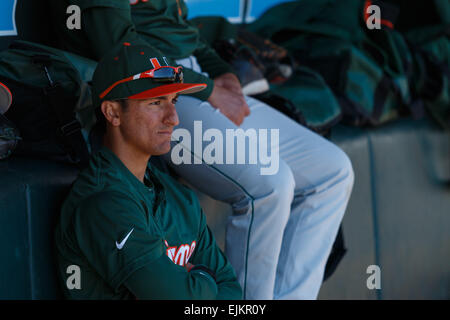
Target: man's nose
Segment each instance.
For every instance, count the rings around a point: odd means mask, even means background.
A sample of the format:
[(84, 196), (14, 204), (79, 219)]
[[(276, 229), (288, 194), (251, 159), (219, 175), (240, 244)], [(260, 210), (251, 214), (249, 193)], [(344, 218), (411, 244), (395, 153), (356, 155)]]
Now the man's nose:
[(165, 121), (164, 121), (166, 125), (175, 126), (179, 124), (179, 120), (178, 115), (176, 111), (175, 105), (171, 102), (168, 103), (167, 112), (165, 116)]

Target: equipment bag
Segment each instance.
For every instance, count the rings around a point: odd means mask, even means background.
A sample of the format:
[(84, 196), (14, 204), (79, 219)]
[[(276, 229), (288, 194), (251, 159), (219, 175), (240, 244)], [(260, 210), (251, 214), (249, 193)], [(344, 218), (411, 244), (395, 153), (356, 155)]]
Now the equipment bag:
[(81, 131), (81, 125), (76, 116), (75, 111), (81, 92), (81, 83), (80, 74), (70, 61), (65, 57), (62, 51), (42, 45), (23, 41), (16, 41), (11, 44), (8, 50), (0, 52), (0, 80), (10, 88), (14, 98), (11, 107), (4, 115), (16, 125), (22, 138), (18, 144), (14, 154), (38, 157), (77, 164), (81, 166), (86, 165), (89, 159), (88, 147)]
[[(294, 73), (289, 80), (281, 84), (272, 84), (269, 93), (253, 96), (258, 99), (277, 109), (306, 127), (322, 135), (326, 135), (331, 128), (341, 120), (342, 114), (338, 101), (320, 74), (306, 67), (297, 67)], [(285, 99), (288, 103), (280, 103), (264, 97), (268, 95), (276, 95)], [(288, 106), (283, 110), (279, 106)]]
[[(247, 30), (242, 26), (233, 25), (223, 18), (219, 17), (200, 17), (190, 21), (199, 28), (201, 35), (216, 51), (224, 60), (234, 67), (244, 89), (245, 93), (275, 108), (299, 123), (320, 134), (326, 134), (330, 128), (341, 120), (341, 110), (338, 102), (321, 75), (307, 67), (297, 65), (283, 47), (275, 46), (261, 37)], [(260, 85), (261, 91), (246, 92), (245, 89), (252, 84), (261, 84), (261, 79), (268, 79), (266, 87)]]
[[(423, 115), (423, 105), (411, 95), (410, 82), (412, 75), (412, 56), (401, 34), (391, 29), (392, 24), (382, 16), (383, 26), (381, 30), (369, 30), (366, 24), (367, 17), (365, 13), (370, 1), (344, 0), (340, 1), (322, 0), (305, 0), (297, 2), (290, 2), (271, 8), (257, 20), (249, 26), (250, 30), (269, 38), (274, 42), (286, 48), (297, 59), (297, 63), (307, 66), (320, 73), (337, 97), (343, 112), (343, 120), (347, 123), (358, 126), (367, 125), (379, 125), (396, 118), (403, 113), (411, 113), (418, 118)], [(382, 6), (382, 12), (392, 19), (395, 19), (395, 9), (376, 0), (376, 4)], [(279, 22), (274, 24), (274, 19)]]
[(382, 124), (397, 118), (401, 115), (410, 113), (419, 119), (423, 114), (421, 101), (413, 101), (410, 91), (410, 83), (412, 60), (406, 45), (399, 34), (380, 30), (380, 38), (376, 41), (366, 38), (362, 49), (350, 43), (337, 39), (331, 39), (324, 37), (311, 37), (308, 41), (309, 45), (297, 48), (296, 56), (312, 69), (320, 73), (334, 92), (340, 104), (345, 123), (358, 126), (370, 125), (374, 126)]
[(386, 0), (398, 6), (400, 11), (396, 24), (396, 29), (404, 33), (414, 57), (415, 76), (413, 80), (413, 93), (422, 98), (428, 111), (437, 122), (444, 128), (450, 129), (450, 1), (446, 0), (414, 1), (396, 0)]

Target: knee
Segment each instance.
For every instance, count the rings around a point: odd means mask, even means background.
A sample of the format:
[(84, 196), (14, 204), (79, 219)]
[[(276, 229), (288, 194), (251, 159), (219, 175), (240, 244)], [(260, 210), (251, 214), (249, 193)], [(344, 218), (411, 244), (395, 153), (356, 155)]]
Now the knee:
[(260, 176), (259, 182), (260, 190), (252, 196), (255, 200), (271, 202), (273, 204), (277, 204), (285, 206), (290, 206), (292, 202), (294, 197), (295, 183), (295, 179), (293, 173), (291, 169), (285, 162), (281, 161), (279, 169), (277, 173), (273, 175), (265, 175)]
[[(315, 192), (319, 192), (332, 189), (345, 189), (346, 193), (350, 193), (352, 189), (354, 181), (354, 173), (351, 160), (345, 152), (337, 146), (329, 142), (327, 142), (312, 156), (313, 160), (310, 160), (311, 166), (307, 176), (306, 182), (314, 188)], [(298, 183), (300, 188), (302, 187), (302, 183)], [(308, 184), (303, 188), (308, 189)], [(304, 170), (307, 170), (306, 166)]]
[(353, 186), (354, 179), (354, 175), (353, 166), (351, 161), (347, 154), (342, 150), (339, 148), (339, 156), (338, 164), (340, 168), (341, 173), (351, 186)]
[(354, 172), (352, 163), (349, 157), (343, 150), (336, 146), (335, 145), (331, 153), (330, 151), (329, 165), (331, 166), (333, 174), (339, 183), (343, 184), (350, 192), (353, 187), (354, 181)]
[(250, 210), (250, 206), (254, 205), (258, 208), (266, 207), (277, 208), (290, 206), (293, 200), (295, 185), (295, 180), (292, 171), (284, 161), (280, 161), (279, 169), (274, 175), (266, 175), (256, 174), (254, 170), (248, 170), (253, 175), (249, 176), (247, 172), (241, 172), (241, 180), (243, 179), (247, 181), (244, 185), (241, 185), (244, 197), (232, 204), (233, 209), (240, 212)]
[(279, 169), (277, 173), (272, 175), (262, 175), (260, 183), (264, 185), (268, 186), (268, 191), (275, 193), (278, 195), (284, 195), (288, 196), (292, 194), (295, 187), (295, 179), (292, 171), (290, 167), (284, 161), (280, 161)]

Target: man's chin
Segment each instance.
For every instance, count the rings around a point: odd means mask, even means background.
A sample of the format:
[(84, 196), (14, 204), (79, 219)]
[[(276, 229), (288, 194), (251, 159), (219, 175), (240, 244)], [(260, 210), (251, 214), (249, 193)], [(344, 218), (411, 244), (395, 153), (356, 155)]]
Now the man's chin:
[(154, 156), (158, 156), (163, 155), (169, 153), (171, 149), (171, 145), (170, 142), (166, 144), (165, 145), (160, 147), (161, 148), (157, 148), (157, 150), (153, 150), (152, 155)]
[(166, 152), (156, 152), (151, 155), (153, 156), (161, 156), (167, 154), (170, 150)]

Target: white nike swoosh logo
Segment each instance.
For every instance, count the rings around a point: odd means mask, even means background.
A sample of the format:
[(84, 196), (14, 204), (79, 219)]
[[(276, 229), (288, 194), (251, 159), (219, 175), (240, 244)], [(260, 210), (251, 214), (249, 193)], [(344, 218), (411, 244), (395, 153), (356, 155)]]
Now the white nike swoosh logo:
[(131, 234), (133, 232), (134, 228), (133, 228), (119, 244), (116, 240), (116, 245), (117, 249), (121, 250), (126, 242), (128, 238)]

